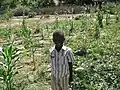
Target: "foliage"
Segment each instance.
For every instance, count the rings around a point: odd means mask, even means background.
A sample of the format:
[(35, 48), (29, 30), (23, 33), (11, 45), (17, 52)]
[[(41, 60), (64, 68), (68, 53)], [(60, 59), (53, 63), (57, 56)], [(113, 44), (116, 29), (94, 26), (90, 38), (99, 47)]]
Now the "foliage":
[(22, 16), (23, 14), (23, 9), (25, 11), (25, 15), (29, 15), (30, 10), (31, 11), (29, 7), (25, 7), (21, 6), (18, 5), (14, 10), (13, 8), (13, 12), (14, 16)]
[(109, 3), (104, 5), (103, 6), (103, 11), (106, 13), (112, 14), (116, 14), (117, 11), (119, 13), (120, 6), (118, 2), (118, 4), (113, 3)]
[(29, 18), (34, 18), (32, 17), (36, 16), (36, 12), (29, 12), (28, 17)]
[(100, 9), (98, 12), (98, 16), (97, 14), (98, 17), (98, 21), (97, 19), (99, 27), (102, 28), (103, 28), (103, 13)]
[(10, 29), (6, 28), (1, 28), (0, 31), (0, 38), (4, 38), (4, 37), (8, 38), (10, 34)]
[[(107, 13), (111, 16), (107, 16), (108, 15), (102, 13), (103, 15), (102, 19), (103, 21), (102, 23), (104, 27), (103, 28), (99, 28), (99, 19), (95, 19), (97, 18), (96, 13), (95, 16), (93, 12), (93, 16), (84, 14), (78, 17), (80, 19), (74, 20), (59, 20), (56, 16), (56, 21), (51, 23), (39, 24), (36, 29), (39, 29), (39, 33), (32, 33), (32, 29), (26, 27), (25, 19), (23, 19), (23, 24), (21, 28), (19, 33), (21, 38), (22, 43), (19, 45), (25, 47), (25, 49), (30, 50), (31, 55), (33, 60), (36, 60), (36, 70), (33, 72), (29, 68), (26, 72), (26, 70), (20, 69), (20, 71), (24, 71), (23, 72), (17, 75), (16, 78), (16, 87), (19, 87), (15, 90), (28, 89), (32, 88), (40, 87), (41, 83), (40, 85), (37, 85), (41, 82), (45, 85), (47, 86), (46, 82), (49, 83), (50, 81), (50, 71), (47, 71), (49, 48), (51, 47), (52, 43), (52, 36), (51, 38), (53, 31), (54, 31), (58, 29), (62, 30), (65, 32), (66, 38), (65, 45), (70, 47), (73, 49), (73, 53), (77, 48), (80, 48), (80, 50), (85, 50), (89, 52), (85, 54), (81, 53), (80, 57), (75, 55), (74, 65), (73, 66), (74, 70), (73, 79), (74, 77), (73, 90), (119, 90), (120, 88), (120, 76), (119, 78), (120, 72), (120, 60), (119, 62), (120, 54), (120, 44), (119, 46), (120, 40), (120, 24), (119, 20), (116, 22), (117, 17), (115, 17), (120, 15), (115, 13), (115, 16), (112, 17), (108, 11)], [(10, 34), (11, 35), (8, 29), (0, 29), (0, 37)], [(27, 67), (26, 63), (24, 66), (24, 62), (25, 61), (21, 60), (22, 63), (17, 64), (21, 66), (23, 65), (25, 69), (30, 66), (31, 68), (33, 64), (29, 63)], [(31, 72), (33, 73), (38, 72), (37, 73), (39, 74), (37, 76), (33, 74), (32, 76), (36, 78), (31, 81), (29, 77)], [(107, 26), (105, 21), (104, 23), (104, 21), (107, 17), (108, 20), (110, 17), (110, 21), (107, 22)], [(96, 40), (95, 36), (96, 32), (98, 36), (99, 33), (101, 35)], [(26, 56), (23, 55), (24, 60), (27, 61)], [(72, 27), (72, 30), (71, 35), (68, 35), (71, 29)], [(28, 54), (27, 58), (28, 57), (31, 59), (30, 55)], [(18, 32), (14, 33), (18, 35)], [(109, 22), (112, 20), (114, 22)], [(40, 89), (43, 90), (45, 89)]]
[(24, 28), (23, 26), (20, 31), (20, 36), (21, 36), (23, 40), (23, 44), (26, 49), (30, 47), (31, 43), (31, 29), (26, 27)]
[[(96, 40), (94, 37), (94, 35), (96, 30), (95, 21), (94, 23), (84, 22), (85, 23), (83, 28), (88, 28), (81, 32), (80, 30), (82, 25), (82, 22), (79, 20), (74, 20), (74, 29), (72, 33), (74, 35), (70, 36), (67, 36), (70, 34), (65, 34), (67, 35), (65, 44), (70, 47), (74, 50), (77, 48), (83, 48), (89, 51), (89, 53), (85, 55), (81, 56), (75, 56), (74, 65), (74, 81), (73, 88), (76, 90), (119, 90), (120, 86), (119, 84), (120, 80), (119, 76), (120, 72), (119, 73), (120, 66), (119, 68), (120, 63), (119, 61), (120, 53), (119, 44), (120, 40), (119, 31), (120, 33), (119, 26), (120, 22), (116, 23), (108, 24), (108, 26), (107, 27), (104, 22), (103, 25), (104, 23), (104, 28), (102, 29), (100, 33), (101, 33), (100, 38)], [(71, 26), (69, 21), (58, 21), (58, 25), (57, 29), (61, 29), (65, 31), (65, 33), (67, 33)], [(51, 29), (55, 24), (54, 23), (52, 27), (50, 24)], [(87, 22), (87, 19), (85, 19), (82, 21), (86, 20)], [(65, 28), (64, 26), (65, 24)]]
[(0, 6), (5, 6), (3, 7), (7, 6), (11, 6), (9, 7), (12, 8), (16, 7), (17, 3), (18, 4), (17, 0), (3, 0), (5, 1), (0, 1)]
[(36, 6), (45, 7), (54, 6), (55, 5), (53, 1), (54, 0), (37, 0), (37, 4), (39, 5)]
[[(74, 64), (74, 82), (73, 86), (75, 90), (86, 90), (84, 89), (91, 90), (119, 90), (120, 87), (119, 82), (119, 76), (120, 72), (118, 72), (119, 67), (120, 63), (118, 57), (119, 59), (120, 55), (119, 48), (116, 47), (119, 47), (118, 42), (114, 40), (119, 36), (116, 36), (109, 40), (110, 37), (114, 34), (119, 32), (120, 31), (116, 28), (119, 27), (115, 25), (115, 28), (113, 24), (113, 26), (107, 26), (105, 30), (101, 31), (101, 34), (100, 39), (96, 40), (91, 40), (90, 35), (87, 39), (87, 41), (85, 47), (86, 48), (90, 50), (90, 53), (85, 56), (76, 56), (76, 58)], [(70, 46), (74, 48), (76, 46), (76, 48), (81, 46), (81, 47), (83, 46), (79, 44), (78, 39), (75, 39), (78, 41), (74, 41), (74, 39), (69, 43), (74, 43), (75, 45), (70, 44), (72, 45)], [(82, 41), (81, 38), (80, 39), (79, 37), (80, 41)], [(114, 29), (112, 28), (110, 27), (114, 27)], [(118, 39), (119, 41), (120, 39), (120, 38)], [(118, 31), (115, 30), (117, 29)], [(76, 44), (75, 43), (78, 43), (78, 44)], [(70, 39), (72, 39), (71, 37)], [(88, 41), (88, 45), (87, 43)], [(90, 41), (90, 45), (89, 43)]]
[(0, 20), (4, 20), (8, 21), (9, 19), (13, 17), (13, 14), (12, 10), (9, 9), (7, 10), (1, 15), (0, 16)]
[(16, 75), (15, 66), (16, 64), (19, 59), (19, 57), (18, 57), (20, 53), (17, 51), (20, 51), (16, 48), (12, 48), (14, 47), (11, 45), (4, 45), (2, 51), (1, 52), (3, 57), (2, 62), (2, 67), (0, 69), (1, 73), (0, 71), (0, 78), (1, 76), (3, 80), (1, 81), (3, 81), (3, 85), (5, 85), (5, 87), (1, 87), (4, 89), (2, 90), (11, 90), (13, 85), (13, 80), (15, 73)]
[(106, 25), (110, 24), (109, 23), (110, 16), (107, 12), (106, 17)]

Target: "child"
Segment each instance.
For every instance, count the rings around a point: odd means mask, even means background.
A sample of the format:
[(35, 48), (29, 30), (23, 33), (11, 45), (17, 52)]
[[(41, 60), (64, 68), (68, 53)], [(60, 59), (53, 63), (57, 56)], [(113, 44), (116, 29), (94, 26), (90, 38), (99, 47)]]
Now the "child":
[(51, 84), (52, 90), (68, 90), (69, 88), (69, 86), (73, 79), (72, 76), (72, 67), (73, 55), (72, 50), (68, 47), (64, 46), (63, 44), (65, 40), (64, 33), (61, 31), (55, 31), (53, 34), (53, 41), (55, 45), (55, 46), (50, 49), (50, 53), (51, 67), (52, 78), (51, 79), (52, 83)]

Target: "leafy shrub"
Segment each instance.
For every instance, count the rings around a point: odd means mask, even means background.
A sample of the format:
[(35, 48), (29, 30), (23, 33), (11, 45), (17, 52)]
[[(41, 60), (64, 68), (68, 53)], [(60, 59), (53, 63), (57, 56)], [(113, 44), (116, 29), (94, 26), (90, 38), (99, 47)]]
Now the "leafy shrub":
[(109, 3), (103, 6), (103, 10), (105, 13), (114, 14), (117, 12), (119, 12), (120, 6), (119, 4), (111, 3)]
[(23, 8), (23, 6), (19, 6), (13, 10), (14, 16), (22, 16), (23, 14), (23, 10), (25, 10), (25, 15), (28, 15), (31, 10), (29, 10), (31, 9), (27, 7)]
[(7, 37), (5, 38), (9, 37), (10, 33), (11, 33), (10, 29), (6, 28), (1, 28), (0, 31), (0, 37), (2, 38), (3, 37)]
[(12, 18), (13, 14), (12, 10), (8, 10), (10, 11), (6, 10), (3, 14), (0, 15), (0, 20), (10, 20), (8, 19)]
[[(74, 6), (70, 5), (72, 6), (58, 6), (60, 7), (56, 6), (47, 8), (42, 8), (41, 10), (41, 14), (53, 14), (54, 16), (55, 13), (60, 14), (72, 14), (70, 13), (76, 14), (80, 13), (85, 10), (83, 9), (85, 8), (80, 7), (82, 6), (78, 6), (72, 5)], [(73, 8), (73, 13), (72, 11)]]
[(29, 18), (33, 18), (36, 14), (36, 12), (29, 12), (28, 17)]

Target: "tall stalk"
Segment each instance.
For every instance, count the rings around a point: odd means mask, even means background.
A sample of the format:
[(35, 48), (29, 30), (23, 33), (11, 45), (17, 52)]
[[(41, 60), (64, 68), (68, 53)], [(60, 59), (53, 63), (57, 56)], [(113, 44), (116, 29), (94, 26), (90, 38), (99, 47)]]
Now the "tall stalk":
[(102, 23), (103, 19), (103, 15), (101, 10), (99, 10), (98, 13), (98, 26), (99, 24), (100, 28), (103, 28), (103, 21)]
[(35, 49), (33, 45), (31, 48), (32, 56), (33, 64), (34, 68), (33, 66), (33, 71), (37, 70), (36, 69), (36, 64), (35, 59), (35, 55), (36, 47)]
[(110, 24), (109, 23), (110, 16), (107, 12), (106, 17), (106, 25)]
[(103, 19), (102, 6), (102, 1), (100, 1), (102, 0), (98, 1), (99, 6), (98, 11), (97, 18), (98, 24), (96, 24), (96, 29), (95, 27), (96, 30), (95, 37), (97, 40), (100, 36), (101, 27), (102, 29), (103, 27)]
[(8, 32), (9, 30), (8, 35), (7, 42), (10, 43), (11, 43), (11, 40), (12, 42), (14, 38), (13, 35), (13, 31), (11, 25), (11, 19), (13, 15), (9, 6), (8, 6), (7, 11), (6, 15), (7, 13), (7, 18), (6, 18), (8, 23), (7, 26)]
[(57, 30), (59, 25), (58, 20), (58, 15), (59, 14), (55, 13), (55, 30), (57, 27)]
[(118, 12), (114, 13), (116, 14), (116, 24), (119, 20), (119, 17)]
[(69, 37), (73, 31), (74, 27), (73, 17), (74, 19), (73, 15), (74, 9), (72, 7), (72, 18), (70, 19), (73, 19), (69, 22), (72, 22), (70, 24), (71, 28), (69, 30)]

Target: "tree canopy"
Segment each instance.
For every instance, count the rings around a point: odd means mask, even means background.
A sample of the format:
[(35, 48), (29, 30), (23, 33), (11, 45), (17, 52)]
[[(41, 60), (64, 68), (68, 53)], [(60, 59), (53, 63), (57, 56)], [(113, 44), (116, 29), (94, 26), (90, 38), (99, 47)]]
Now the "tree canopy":
[[(3, 7), (4, 5), (4, 7), (9, 5), (11, 9), (12, 8), (14, 8), (19, 4), (23, 4), (21, 5), (26, 4), (24, 5), (29, 4), (33, 6), (40, 7), (45, 7), (57, 5), (56, 3), (58, 3), (58, 5), (63, 4), (80, 4), (78, 5), (85, 4), (83, 3), (89, 4), (94, 1), (102, 1), (100, 0), (0, 0), (0, 7)], [(104, 1), (112, 1), (117, 2), (115, 1), (120, 1), (120, 0), (101, 0)], [(24, 3), (21, 3), (22, 2)]]

